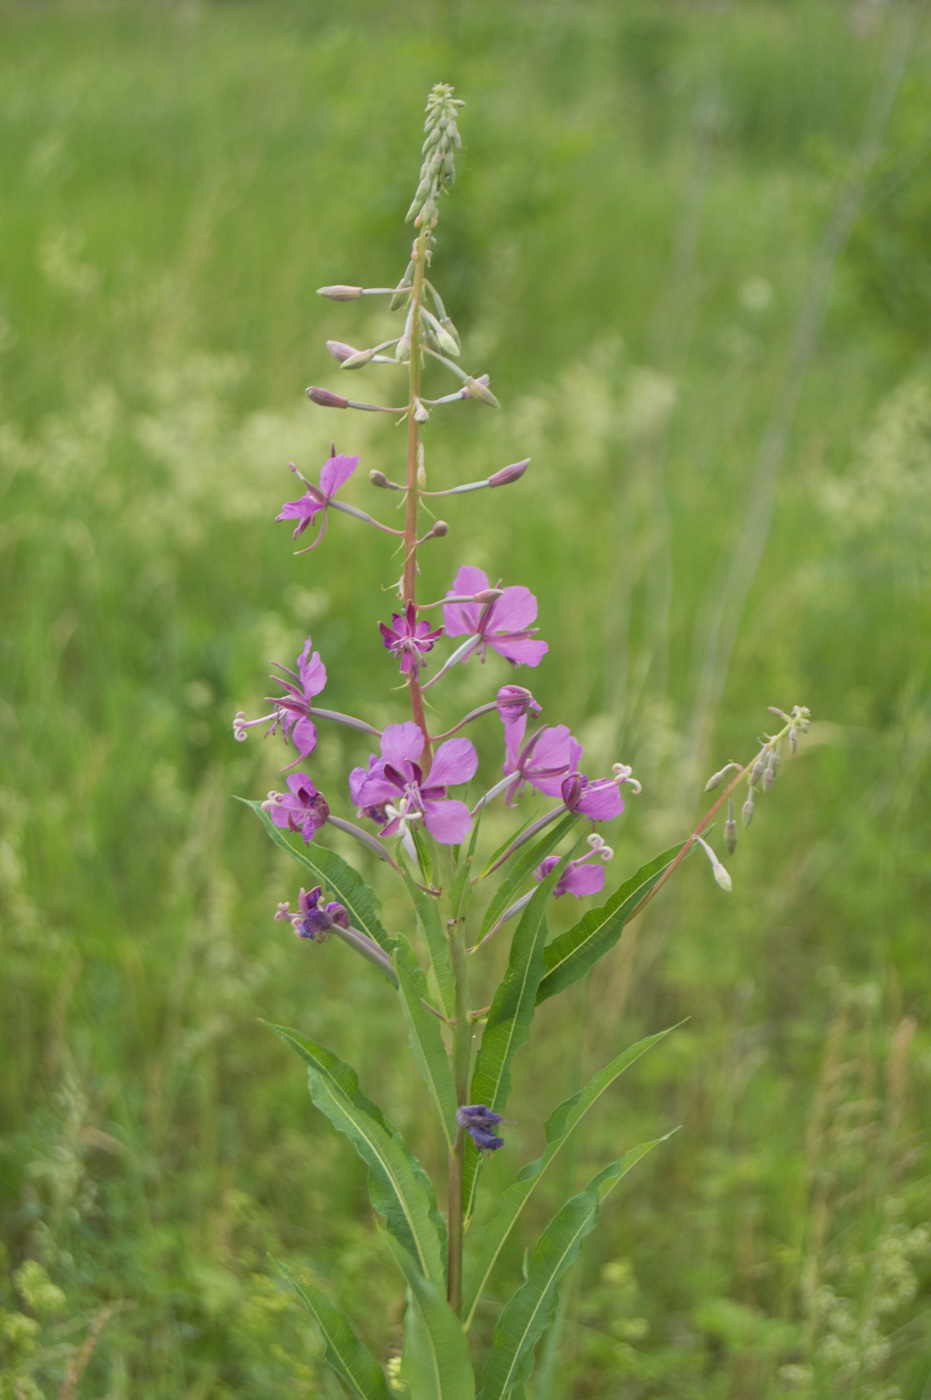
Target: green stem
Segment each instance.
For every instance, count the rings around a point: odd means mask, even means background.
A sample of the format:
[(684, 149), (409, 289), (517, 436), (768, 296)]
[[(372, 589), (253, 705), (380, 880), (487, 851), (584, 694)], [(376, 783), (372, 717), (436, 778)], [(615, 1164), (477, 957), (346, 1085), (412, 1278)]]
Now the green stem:
[[(403, 603), (416, 602), (416, 544), (418, 533), (419, 494), (418, 490), (419, 426), (414, 417), (415, 406), (419, 397), (422, 365), (421, 328), (421, 304), (424, 283), (427, 231), (423, 230), (415, 243), (414, 276), (411, 291), (411, 341), (410, 348), (406, 493), (407, 491), (404, 538)], [(424, 762), (429, 765), (431, 754), (431, 743), (428, 733), (419, 678), (415, 669), (407, 679), (413, 718), (425, 736)]]
[[(458, 1106), (466, 1104), (469, 1098), (473, 1027), (469, 1009), (468, 972), (464, 921), (456, 918), (450, 933), (451, 964), (456, 984), (456, 1020), (452, 1049), (452, 1061)], [(466, 1137), (465, 1131), (460, 1126), (449, 1160), (448, 1241), (448, 1301), (456, 1314), (461, 1316), (464, 1219), (463, 1198), (463, 1168)]]

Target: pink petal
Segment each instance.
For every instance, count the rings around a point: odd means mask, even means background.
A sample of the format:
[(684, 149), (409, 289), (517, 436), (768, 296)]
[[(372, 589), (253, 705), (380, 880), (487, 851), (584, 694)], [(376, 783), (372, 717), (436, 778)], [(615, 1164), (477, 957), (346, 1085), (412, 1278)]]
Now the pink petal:
[(486, 638), (488, 645), (506, 659), (516, 664), (523, 664), (536, 667), (548, 651), (548, 643), (529, 638), (514, 641), (492, 635)]
[(472, 742), (464, 738), (456, 738), (445, 741), (437, 748), (425, 786), (430, 787), (437, 785), (450, 786), (470, 781), (477, 769), (478, 763), (477, 754)]
[[(481, 605), (473, 603), (468, 604), (444, 605), (443, 612), (446, 634), (450, 636), (470, 635), (476, 633), (481, 609)], [(463, 566), (458, 570), (451, 592), (453, 596), (473, 594), (489, 587), (487, 575), (481, 570), (473, 566)]]
[(312, 520), (316, 514), (323, 508), (323, 503), (316, 500), (308, 493), (298, 500), (284, 503), (281, 512), (275, 517), (276, 521), (291, 519)]
[(298, 668), (305, 699), (311, 698), (324, 689), (327, 681), (327, 675), (325, 666), (320, 657), (319, 653), (314, 652), (308, 661), (308, 654), (312, 645), (309, 638), (298, 661)]
[(395, 767), (402, 768), (407, 760), (418, 761), (424, 746), (424, 736), (418, 725), (412, 721), (406, 721), (400, 724), (389, 725), (384, 729), (381, 740), (381, 750), (383, 758)]
[(526, 728), (527, 719), (526, 715), (521, 715), (513, 721), (504, 720), (506, 755), (503, 772), (507, 774), (516, 770)]
[(606, 872), (603, 864), (585, 863), (570, 863), (559, 880), (555, 894), (570, 893), (580, 898), (600, 892), (604, 888)]
[(373, 771), (376, 765), (383, 761), (370, 754), (369, 768), (365, 769), (360, 767), (354, 768), (349, 775), (349, 788), (351, 800), (355, 806), (366, 805), (361, 799), (361, 789), (363, 784), (373, 775)]
[(320, 477), (320, 485), (327, 498), (332, 497), (335, 493), (349, 478), (355, 470), (359, 461), (358, 457), (350, 457), (340, 454), (334, 457), (330, 457), (322, 467)]
[(521, 586), (509, 586), (503, 590), (502, 596), (493, 603), (486, 632), (490, 633), (523, 631), (534, 623), (537, 617), (538, 608), (537, 599), (528, 588)]
[(575, 810), (592, 820), (610, 820), (620, 815), (624, 807), (617, 785), (612, 780), (604, 779), (588, 786), (578, 803)]
[(315, 749), (317, 740), (317, 732), (312, 720), (302, 717), (294, 726), (291, 732), (291, 737), (301, 756), (306, 757)]
[(381, 775), (380, 771), (370, 775), (359, 785), (354, 800), (358, 806), (366, 807), (370, 806), (379, 807), (386, 803), (395, 803), (400, 795), (399, 788)]
[(437, 841), (443, 844), (459, 844), (471, 829), (471, 816), (468, 808), (464, 803), (453, 800), (440, 800), (426, 803), (424, 817), (426, 828)]

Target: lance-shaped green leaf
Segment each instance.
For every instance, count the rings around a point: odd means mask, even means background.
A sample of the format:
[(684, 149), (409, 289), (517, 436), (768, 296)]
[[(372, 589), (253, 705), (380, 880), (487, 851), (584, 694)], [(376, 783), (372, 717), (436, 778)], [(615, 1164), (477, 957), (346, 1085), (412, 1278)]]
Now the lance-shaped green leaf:
[[(524, 911), (511, 942), (509, 966), (491, 1002), (471, 1084), (471, 1102), (501, 1112), (505, 1106), (510, 1086), (510, 1066), (514, 1053), (527, 1041), (536, 1003), (537, 989), (544, 971), (543, 951), (547, 936), (545, 914), (548, 901), (571, 856), (570, 851), (541, 883)], [(463, 1172), (463, 1198), (466, 1217), (471, 1214), (478, 1169), (479, 1155), (471, 1139), (467, 1140)]]
[(337, 900), (346, 907), (352, 925), (365, 933), (390, 954), (393, 948), (393, 941), (384, 928), (379, 918), (380, 903), (375, 893), (343, 858), (314, 842), (301, 851), (291, 844), (282, 830), (276, 827), (260, 803), (239, 798), (257, 813), (272, 840), (307, 870), (314, 883), (328, 885)]
[(582, 1242), (596, 1223), (600, 1206), (611, 1189), (643, 1156), (665, 1138), (660, 1138), (634, 1148), (596, 1175), (585, 1189), (566, 1203), (547, 1226), (528, 1263), (526, 1279), (503, 1309), (495, 1330), (492, 1348), (484, 1370), (479, 1400), (501, 1400), (516, 1387), (524, 1384), (532, 1370), (534, 1346), (554, 1316), (557, 1285), (563, 1274), (578, 1256)]
[(469, 1358), (467, 1338), (461, 1323), (440, 1291), (417, 1270), (409, 1255), (388, 1236), (387, 1243), (408, 1284), (409, 1301), (402, 1358), (402, 1376), (415, 1400), (475, 1400), (474, 1372)]
[(680, 843), (642, 867), (615, 892), (603, 907), (588, 910), (576, 925), (554, 940), (544, 951), (546, 970), (537, 992), (537, 1003), (541, 1002), (563, 990), (579, 979), (606, 953), (617, 943), (629, 914), (656, 883), (681, 849), (684, 843)]
[(383, 1371), (367, 1348), (360, 1342), (347, 1318), (327, 1297), (321, 1290), (311, 1283), (300, 1283), (287, 1266), (275, 1259), (276, 1266), (289, 1280), (302, 1302), (314, 1319), (324, 1340), (326, 1359), (357, 1400), (393, 1400)]
[(410, 874), (402, 865), (402, 873), (429, 950), (434, 973), (443, 1009), (449, 1019), (455, 1016), (455, 981), (450, 963), (448, 941), (436, 896), (429, 895), (420, 889)]
[(428, 993), (426, 978), (409, 942), (403, 934), (398, 936), (393, 961), (399, 982), (399, 991), (413, 1055), (424, 1078), (439, 1112), (448, 1145), (451, 1151), (456, 1134), (456, 1119), (457, 1101), (451, 1064), (442, 1037), (438, 1020), (425, 1004)]
[(355, 1072), (339, 1058), (300, 1033), (277, 1026), (271, 1026), (307, 1063), (310, 1092), (314, 1103), (352, 1143), (370, 1170), (369, 1189), (373, 1207), (384, 1217), (389, 1231), (414, 1258), (419, 1269), (440, 1289), (445, 1291), (445, 1273), (442, 1257), (445, 1232), (429, 1178), (396, 1129), (360, 1090)]
[(522, 1169), (515, 1183), (505, 1190), (499, 1202), (498, 1211), (485, 1229), (480, 1256), (468, 1275), (464, 1291), (465, 1299), (463, 1312), (466, 1328), (470, 1326), (476, 1307), (513, 1228), (541, 1179), (582, 1118), (619, 1075), (656, 1043), (671, 1032), (667, 1029), (639, 1041), (620, 1054), (590, 1080), (587, 1086), (562, 1102), (550, 1116), (545, 1125), (546, 1146), (542, 1155)]
[(540, 840), (519, 850), (515, 856), (508, 875), (502, 882), (488, 906), (479, 931), (479, 938), (483, 937), (517, 897), (534, 868), (550, 853), (573, 826), (576, 820), (574, 814), (569, 814), (546, 831)]

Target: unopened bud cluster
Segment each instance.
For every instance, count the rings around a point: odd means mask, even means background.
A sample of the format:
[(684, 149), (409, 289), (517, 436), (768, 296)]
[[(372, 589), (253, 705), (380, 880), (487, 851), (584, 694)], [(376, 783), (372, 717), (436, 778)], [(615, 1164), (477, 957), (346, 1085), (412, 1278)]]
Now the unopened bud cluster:
[[(780, 767), (782, 743), (787, 739), (793, 754), (797, 748), (798, 735), (807, 733), (810, 725), (810, 711), (805, 707), (795, 705), (789, 713), (771, 705), (770, 711), (785, 721), (782, 731), (773, 736), (764, 736), (761, 749), (753, 761), (745, 767), (731, 761), (710, 777), (705, 786), (706, 793), (712, 791), (724, 783), (732, 772), (736, 774), (727, 793), (727, 813), (724, 829), (724, 845), (728, 856), (735, 853), (738, 841), (738, 825), (736, 820), (733, 790), (745, 776), (747, 783), (747, 795), (741, 809), (741, 824), (745, 830), (754, 818), (756, 793), (769, 794)], [(711, 860), (715, 879), (719, 886), (729, 892), (732, 887), (731, 878), (707, 844), (699, 835), (698, 840)]]
[(446, 84), (438, 84), (433, 88), (427, 103), (423, 149), (424, 159), (416, 193), (406, 216), (406, 221), (431, 228), (437, 220), (437, 202), (441, 193), (450, 189), (455, 179), (454, 152), (462, 143), (457, 127), (457, 109), (465, 104), (459, 99), (452, 98), (453, 88)]

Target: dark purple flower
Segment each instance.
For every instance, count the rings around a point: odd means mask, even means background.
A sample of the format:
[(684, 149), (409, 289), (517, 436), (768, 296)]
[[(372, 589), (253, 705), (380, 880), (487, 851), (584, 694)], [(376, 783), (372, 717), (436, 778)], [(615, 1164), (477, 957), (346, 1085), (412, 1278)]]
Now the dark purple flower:
[(317, 514), (322, 512), (321, 530), (308, 548), (313, 549), (322, 540), (326, 530), (328, 504), (338, 490), (355, 471), (359, 458), (340, 454), (329, 457), (321, 469), (319, 488), (306, 481), (292, 462), (291, 469), (308, 486), (305, 494), (297, 500), (285, 503), (276, 520), (296, 519), (298, 523), (293, 532), (293, 538), (297, 539), (316, 518)]
[(348, 914), (344, 906), (334, 901), (324, 905), (322, 899), (322, 887), (318, 886), (307, 892), (301, 887), (299, 897), (299, 911), (291, 914), (289, 903), (280, 904), (274, 917), (278, 920), (289, 918), (298, 937), (322, 942), (326, 941), (333, 926), (337, 925), (345, 929), (350, 927)]
[(459, 1126), (465, 1128), (480, 1151), (494, 1151), (503, 1146), (503, 1139), (492, 1130), (504, 1121), (502, 1117), (484, 1105), (460, 1106), (456, 1114), (456, 1119)]
[(415, 603), (408, 602), (404, 614), (392, 614), (392, 625), (378, 623), (384, 646), (400, 658), (400, 670), (402, 675), (416, 674), (417, 667), (426, 665), (425, 654), (429, 652), (443, 632), (442, 627), (431, 631), (426, 620), (417, 621)]
[(385, 822), (380, 835), (399, 835), (410, 841), (408, 829), (411, 822), (422, 819), (433, 838), (443, 844), (458, 844), (471, 830), (471, 817), (467, 805), (455, 800), (445, 800), (448, 786), (470, 781), (477, 768), (477, 755), (470, 740), (459, 738), (449, 740), (438, 746), (426, 781), (418, 762), (425, 743), (421, 729), (412, 721), (386, 726), (381, 739), (381, 758), (370, 757), (368, 769), (354, 769), (350, 776), (350, 792), (355, 802), (366, 815), (383, 814)]
[(269, 714), (251, 721), (246, 720), (244, 712), (238, 712), (233, 721), (234, 737), (240, 741), (246, 740), (249, 727), (272, 721), (265, 735), (272, 734), (281, 726), (286, 739), (293, 741), (300, 757), (307, 757), (316, 747), (317, 730), (310, 717), (311, 700), (326, 686), (327, 672), (318, 652), (311, 653), (312, 641), (309, 637), (297, 662), (297, 673), (278, 663), (273, 663), (291, 680), (273, 677), (286, 693), (281, 697), (266, 697), (276, 708)]
[[(473, 602), (444, 605), (444, 622), (447, 636), (472, 636), (476, 644), (463, 655), (463, 662), (476, 650), (484, 661), (488, 646), (514, 664), (537, 665), (548, 650), (548, 643), (534, 639), (535, 628), (531, 627), (537, 616), (537, 600), (530, 590), (522, 586), (511, 586), (504, 589), (500, 596), (482, 605)], [(489, 581), (484, 571), (472, 566), (463, 566), (457, 573), (452, 590), (447, 596), (473, 595), (489, 587)]]
[(329, 818), (329, 806), (306, 774), (300, 772), (290, 775), (287, 779), (288, 793), (270, 792), (262, 806), (277, 827), (292, 831), (300, 831), (306, 843), (310, 843), (318, 830)]
[(573, 772), (582, 750), (565, 725), (540, 727), (525, 744), (521, 745), (525, 720), (505, 728), (506, 748), (504, 770), (505, 776), (513, 774), (515, 781), (508, 791), (508, 801), (512, 803), (519, 797), (528, 782), (541, 793), (551, 796), (560, 795), (564, 778)]
[[(624, 809), (617, 782), (613, 779), (606, 778), (590, 781), (581, 773), (574, 771), (561, 783), (561, 793), (565, 806), (570, 810), (595, 821), (610, 820), (620, 815)], [(577, 757), (581, 757), (581, 749), (579, 745)]]

